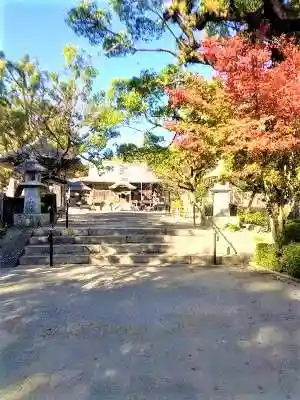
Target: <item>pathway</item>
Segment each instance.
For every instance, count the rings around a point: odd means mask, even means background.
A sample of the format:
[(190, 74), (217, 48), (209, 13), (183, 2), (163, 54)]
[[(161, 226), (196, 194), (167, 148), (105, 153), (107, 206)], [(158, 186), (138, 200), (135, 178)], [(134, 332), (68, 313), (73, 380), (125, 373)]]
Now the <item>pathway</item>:
[(0, 400), (30, 399), (99, 400), (278, 400), (300, 399), (300, 285), (279, 280), (272, 275), (232, 268), (161, 268), (149, 266), (130, 268), (83, 266), (67, 266), (56, 268), (21, 267), (0, 271)]

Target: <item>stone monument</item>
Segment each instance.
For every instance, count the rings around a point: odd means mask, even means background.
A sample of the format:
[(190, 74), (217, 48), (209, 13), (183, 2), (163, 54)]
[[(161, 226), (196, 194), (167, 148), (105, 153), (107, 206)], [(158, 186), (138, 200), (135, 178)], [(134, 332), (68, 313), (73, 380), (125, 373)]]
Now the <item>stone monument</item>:
[(46, 170), (46, 169), (39, 164), (32, 156), (29, 160), (25, 161), (22, 167), (18, 171), (24, 173), (24, 181), (20, 185), (23, 190), (24, 196), (24, 208), (22, 214), (14, 214), (14, 226), (30, 226), (35, 227), (43, 225), (49, 223), (49, 213), (45, 214), (41, 214), (41, 188), (45, 187), (47, 186), (41, 183), (41, 173)]
[(231, 190), (228, 184), (222, 185), (224, 184), (215, 184), (211, 191), (213, 194), (213, 216), (216, 217), (229, 217), (230, 215), (230, 208), (229, 210), (230, 198)]
[(218, 226), (222, 227), (229, 223), (233, 223), (233, 224), (237, 223), (237, 217), (230, 216), (230, 210), (231, 192), (232, 190), (229, 183), (223, 184), (218, 183), (210, 190), (213, 195), (213, 220)]

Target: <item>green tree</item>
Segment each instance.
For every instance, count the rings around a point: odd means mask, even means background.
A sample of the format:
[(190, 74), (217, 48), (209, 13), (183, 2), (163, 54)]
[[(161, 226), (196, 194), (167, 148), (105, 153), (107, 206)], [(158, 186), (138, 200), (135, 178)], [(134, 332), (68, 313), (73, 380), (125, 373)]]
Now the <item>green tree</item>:
[[(176, 114), (176, 110), (170, 107), (166, 93), (166, 88), (174, 87), (185, 82), (189, 73), (181, 71), (174, 65), (168, 65), (159, 72), (148, 70), (142, 71), (140, 76), (135, 76), (129, 79), (117, 79), (113, 80), (107, 94), (109, 100), (112, 107), (121, 112), (124, 118), (122, 123), (126, 126), (136, 131), (158, 134), (161, 133), (164, 126), (164, 121), (170, 119), (175, 119), (180, 117)], [(142, 124), (142, 129), (138, 126)]]
[(61, 74), (45, 72), (40, 69), (38, 63), (33, 61), (27, 56), (17, 62), (11, 62), (2, 54), (0, 61), (1, 78), (0, 83), (1, 92), (0, 113), (0, 153), (15, 151), (28, 146), (34, 151), (39, 152), (36, 144), (39, 139), (46, 138), (48, 143), (58, 150), (58, 156), (54, 168), (57, 174), (68, 158), (79, 155), (95, 162), (104, 156), (106, 147), (109, 140), (117, 135), (116, 126), (122, 119), (121, 113), (111, 108), (103, 95), (94, 96), (92, 90), (93, 83), (97, 73), (90, 63), (89, 57), (72, 46), (66, 46), (65, 51), (65, 69)]
[(0, 166), (0, 191), (4, 190), (8, 184), (10, 179), (12, 175), (12, 171), (10, 169), (3, 167)]
[(216, 165), (216, 160), (211, 152), (194, 152), (193, 154), (180, 148), (175, 144), (169, 147), (165, 147), (159, 144), (159, 139), (152, 134), (146, 134), (146, 138), (142, 147), (138, 147), (133, 144), (121, 145), (117, 153), (124, 161), (145, 163), (153, 170), (163, 183), (171, 192), (175, 198), (178, 198), (180, 192), (185, 191), (190, 193), (193, 200), (193, 204), (194, 224), (196, 207), (202, 210), (202, 202), (207, 193), (209, 187), (211, 186), (212, 180), (206, 176), (208, 172), (212, 170)]
[[(77, 35), (86, 37), (92, 45), (101, 45), (106, 55), (110, 57), (129, 55), (138, 52), (157, 52), (170, 54), (180, 63), (208, 63), (200, 52), (199, 33), (204, 31), (216, 34), (229, 35), (242, 30), (249, 33), (271, 39), (282, 34), (290, 34), (299, 36), (300, 28), (300, 20), (299, 1), (259, 0), (205, 0), (200, 2), (193, 0), (172, 0), (167, 4), (162, 0), (149, 0), (145, 1), (135, 0), (110, 0), (107, 7), (100, 7), (96, 1), (83, 0), (76, 7), (72, 8), (68, 15), (67, 22)], [(170, 45), (164, 48), (149, 46), (149, 42), (153, 42), (157, 39), (161, 38), (163, 34), (168, 34)], [(121, 25), (120, 29), (114, 30), (115, 25)]]

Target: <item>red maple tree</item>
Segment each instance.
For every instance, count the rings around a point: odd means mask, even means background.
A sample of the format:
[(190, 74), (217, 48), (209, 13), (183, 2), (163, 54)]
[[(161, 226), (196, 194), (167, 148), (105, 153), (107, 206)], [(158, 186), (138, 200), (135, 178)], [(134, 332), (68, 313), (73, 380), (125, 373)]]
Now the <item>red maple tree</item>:
[(277, 44), (284, 58), (281, 62), (273, 62), (271, 58), (273, 45), (266, 43), (251, 43), (244, 38), (237, 36), (231, 39), (207, 40), (203, 43), (205, 55), (214, 61), (214, 65), (224, 82), (224, 86), (230, 100), (236, 108), (236, 116), (248, 121), (248, 128), (244, 130), (243, 135), (238, 134), (233, 138), (237, 148), (243, 147), (252, 152), (275, 152), (294, 149), (298, 149), (300, 142), (300, 127), (299, 123), (300, 107), (300, 54), (299, 47), (289, 40), (282, 37)]
[(265, 197), (267, 208), (271, 216), (273, 236), (280, 253), (280, 244), (285, 218), (285, 210), (299, 189), (297, 170), (299, 165), (300, 147), (300, 49), (292, 40), (281, 37), (276, 44), (283, 57), (281, 61), (272, 61), (273, 45), (265, 42), (252, 43), (244, 37), (236, 36), (229, 39), (209, 39), (204, 41), (202, 50), (218, 72), (220, 85), (225, 110), (230, 110), (230, 116), (226, 111), (224, 120), (213, 120), (214, 126), (206, 126), (203, 130), (203, 115), (207, 114), (207, 100), (211, 101), (209, 112), (211, 113), (215, 106), (213, 98), (209, 99), (194, 85), (170, 93), (174, 107), (190, 109), (194, 119), (193, 123), (189, 122), (175, 125), (172, 129), (179, 133), (180, 144), (195, 151), (198, 143), (202, 149), (204, 145), (216, 145), (216, 140), (222, 140), (222, 158), (230, 156), (233, 170), (259, 190)]

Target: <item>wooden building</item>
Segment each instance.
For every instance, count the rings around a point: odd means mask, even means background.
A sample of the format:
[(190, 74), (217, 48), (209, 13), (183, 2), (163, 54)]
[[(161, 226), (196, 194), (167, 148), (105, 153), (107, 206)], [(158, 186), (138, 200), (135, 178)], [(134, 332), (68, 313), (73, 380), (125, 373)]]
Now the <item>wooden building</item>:
[[(118, 161), (112, 161), (108, 162), (104, 162), (104, 168), (103, 173), (99, 173), (96, 167), (90, 166), (88, 176), (83, 177), (76, 179), (92, 190), (89, 191), (85, 190), (83, 196), (85, 202), (90, 205), (100, 206), (103, 209), (116, 209), (127, 210), (136, 208), (146, 208), (153, 207), (154, 203), (166, 204), (166, 200), (161, 183), (155, 174), (147, 166), (138, 164), (132, 164), (122, 163)], [(73, 180), (70, 184), (72, 192), (72, 185), (75, 187), (76, 180)]]

